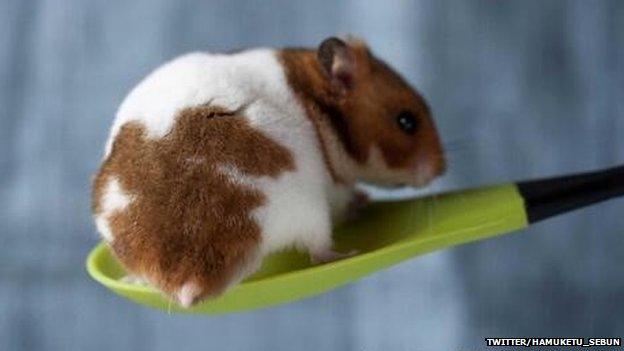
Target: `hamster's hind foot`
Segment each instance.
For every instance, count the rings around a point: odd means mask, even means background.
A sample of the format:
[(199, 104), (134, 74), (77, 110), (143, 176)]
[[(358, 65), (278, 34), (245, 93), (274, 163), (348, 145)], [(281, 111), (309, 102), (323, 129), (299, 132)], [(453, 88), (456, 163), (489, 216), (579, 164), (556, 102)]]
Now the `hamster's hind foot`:
[(331, 250), (323, 250), (325, 251), (314, 252), (310, 253), (310, 259), (313, 264), (320, 264), (327, 263), (344, 259), (354, 256), (358, 254), (358, 250), (352, 250), (347, 253), (342, 253)]

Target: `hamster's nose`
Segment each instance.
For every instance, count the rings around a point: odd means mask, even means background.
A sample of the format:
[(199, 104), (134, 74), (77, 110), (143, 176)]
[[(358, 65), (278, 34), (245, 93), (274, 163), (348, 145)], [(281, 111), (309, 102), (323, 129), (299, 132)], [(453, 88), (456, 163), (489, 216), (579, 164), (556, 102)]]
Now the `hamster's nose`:
[(435, 166), (434, 167), (434, 172), (435, 176), (439, 176), (443, 175), (446, 171), (447, 169), (447, 165), (445, 157), (443, 153), (440, 153), (436, 158), (438, 159), (434, 161)]
[(415, 168), (416, 179), (416, 183), (421, 186), (427, 185), (436, 178), (441, 175), (446, 171), (446, 162), (442, 153), (422, 153), (416, 160)]
[(436, 144), (436, 146), (425, 152), (421, 157), (423, 163), (427, 163), (431, 169), (432, 176), (435, 177), (443, 175), (446, 171), (447, 167), (446, 158), (443, 150), (440, 144)]

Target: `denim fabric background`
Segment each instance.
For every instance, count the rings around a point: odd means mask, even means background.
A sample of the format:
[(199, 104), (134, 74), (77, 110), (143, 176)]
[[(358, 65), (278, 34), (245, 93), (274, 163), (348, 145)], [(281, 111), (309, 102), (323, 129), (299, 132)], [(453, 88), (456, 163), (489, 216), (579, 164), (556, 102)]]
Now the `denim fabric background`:
[(554, 219), (513, 235), (428, 255), (332, 292), (300, 302), (261, 311), (217, 317), (171, 315), (134, 305), (108, 292), (87, 277), (82, 261), (98, 239), (89, 213), (90, 177), (98, 165), (109, 125), (122, 98), (138, 80), (163, 61), (190, 50), (222, 51), (251, 46), (312, 46), (333, 33), (354, 33), (366, 38), (372, 48), (404, 74), (429, 99), (450, 152), (450, 172), (431, 189), (438, 191), (599, 168), (624, 163), (624, 2), (620, 1), (269, 1), (168, 1), (0, 0), (0, 350), (324, 350), (484, 350), (484, 336), (624, 336), (624, 201), (618, 200)]

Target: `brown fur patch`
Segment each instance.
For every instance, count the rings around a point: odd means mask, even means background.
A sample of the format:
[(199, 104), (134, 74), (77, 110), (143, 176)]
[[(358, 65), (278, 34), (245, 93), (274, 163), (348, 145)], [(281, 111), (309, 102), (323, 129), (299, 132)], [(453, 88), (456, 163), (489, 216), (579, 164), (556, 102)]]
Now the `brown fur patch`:
[(277, 177), (280, 173), (296, 168), (290, 152), (276, 142), (249, 126), (247, 120), (231, 112), (216, 107), (195, 107), (181, 111), (172, 130), (163, 139), (147, 140), (144, 126), (132, 121), (122, 127), (114, 142), (111, 153), (102, 166), (94, 181), (93, 212), (97, 215), (101, 210), (102, 193), (111, 177), (117, 177), (123, 190), (134, 198), (125, 210), (112, 214), (109, 218), (110, 227), (115, 236), (112, 245), (114, 253), (129, 271), (144, 277), (170, 295), (175, 295), (184, 283), (191, 281), (203, 288), (200, 298), (219, 294), (255, 254), (261, 239), (259, 226), (250, 216), (250, 212), (263, 204), (266, 198), (261, 192), (234, 182), (216, 169), (220, 166), (231, 166), (246, 175)]

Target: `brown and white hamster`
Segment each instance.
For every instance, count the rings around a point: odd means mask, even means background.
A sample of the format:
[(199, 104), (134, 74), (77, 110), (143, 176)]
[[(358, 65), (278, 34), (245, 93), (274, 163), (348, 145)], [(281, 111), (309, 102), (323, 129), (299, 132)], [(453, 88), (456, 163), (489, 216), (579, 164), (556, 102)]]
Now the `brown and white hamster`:
[(402, 185), (423, 186), (445, 170), (443, 151), (427, 105), (421, 96), (385, 63), (379, 60), (360, 40), (328, 38), (316, 49), (256, 49), (228, 55), (193, 53), (177, 58), (154, 71), (130, 92), (119, 108), (93, 188), (93, 213), (98, 230), (127, 270), (186, 307), (216, 295), (256, 271), (267, 254), (290, 247), (306, 250), (314, 261), (323, 262), (341, 258), (342, 254), (332, 251), (332, 223), (343, 217), (349, 206), (359, 196), (353, 187), (356, 181), (391, 186)]

